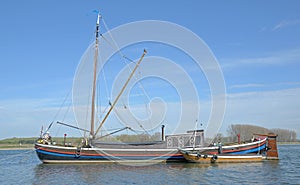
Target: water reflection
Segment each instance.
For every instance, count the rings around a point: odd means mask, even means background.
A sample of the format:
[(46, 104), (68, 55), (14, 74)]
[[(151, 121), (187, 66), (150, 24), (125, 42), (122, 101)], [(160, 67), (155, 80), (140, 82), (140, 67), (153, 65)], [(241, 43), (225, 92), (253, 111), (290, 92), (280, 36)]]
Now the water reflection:
[(280, 160), (260, 162), (256, 163), (239, 163), (217, 164), (204, 164), (180, 163), (158, 164), (147, 166), (129, 166), (117, 164), (79, 165), (59, 165), (41, 164), (33, 150), (17, 151), (0, 151), (0, 184), (105, 184), (183, 184), (251, 184), (299, 184), (300, 178), (300, 145), (279, 145), (279, 150)]
[(172, 184), (233, 184), (231, 182), (243, 184), (281, 184), (298, 182), (300, 178), (299, 172), (300, 166), (300, 157), (299, 146), (293, 147), (283, 146), (285, 147), (279, 147), (280, 151), (280, 160), (251, 163), (206, 164), (186, 163), (178, 163), (158, 164), (146, 166), (132, 166), (116, 164), (99, 164), (91, 165), (75, 164), (61, 165), (39, 164), (34, 166), (34, 175), (31, 184), (105, 184), (109, 183), (118, 184)]
[(206, 170), (212, 166), (210, 165), (203, 165), (184, 163), (185, 164), (177, 163), (170, 164), (158, 164), (147, 166), (130, 166), (115, 164), (97, 164), (93, 165), (71, 164), (40, 164), (35, 167), (34, 171), (35, 175), (33, 184), (57, 184), (63, 182), (67, 184), (72, 184), (80, 182), (87, 184), (108, 183), (117, 181), (125, 184), (134, 182), (145, 183), (149, 183), (154, 180), (161, 182), (169, 182), (177, 178), (178, 174), (181, 174), (182, 180), (186, 178), (197, 178), (201, 173), (205, 173)]

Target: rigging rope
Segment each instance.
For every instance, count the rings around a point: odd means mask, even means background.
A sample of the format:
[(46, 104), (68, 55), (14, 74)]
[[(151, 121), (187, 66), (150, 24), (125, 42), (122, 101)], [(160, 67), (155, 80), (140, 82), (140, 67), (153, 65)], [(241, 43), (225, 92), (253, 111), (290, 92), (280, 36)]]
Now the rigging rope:
[[(84, 128), (87, 129), (88, 125), (87, 127), (88, 123), (88, 118), (89, 108), (86, 109), (85, 123), (86, 123)], [(88, 103), (87, 105), (89, 105), (89, 102), (91, 98), (91, 94), (89, 92)], [(88, 134), (84, 131), (83, 137), (86, 138), (86, 134)]]
[[(119, 118), (119, 119), (123, 120), (122, 121), (125, 125), (126, 126), (130, 128), (130, 130), (136, 133), (138, 133), (130, 127), (129, 127), (128, 123), (127, 125), (126, 123), (122, 118), (118, 112), (117, 108), (116, 110), (115, 108), (115, 112)], [(145, 129), (141, 123), (135, 118), (135, 117), (134, 115), (133, 117), (136, 122), (140, 127), (141, 128), (142, 128), (145, 133), (150, 136), (149, 132)]]
[(105, 73), (105, 70), (103, 66), (102, 71), (103, 71), (102, 74), (104, 81), (104, 83), (106, 94), (108, 101), (110, 101), (109, 94), (109, 92), (106, 78), (105, 75), (106, 77)]
[[(64, 100), (60, 107), (58, 111), (53, 118), (51, 124), (49, 125), (47, 130), (45, 131), (48, 131), (51, 127), (53, 123), (57, 118), (59, 113), (61, 112), (63, 107), (65, 104), (65, 103), (67, 100), (72, 90), (72, 88), (71, 88), (64, 99)], [(64, 116), (65, 119), (67, 113), (67, 111)], [(69, 108), (68, 109), (69, 111)]]
[(104, 26), (112, 40), (113, 41), (114, 47), (113, 46), (112, 44), (110, 44), (113, 48), (115, 47), (118, 49), (116, 51), (123, 57), (121, 58), (126, 58), (124, 57), (128, 58), (122, 53), (122, 52), (117, 44), (117, 43), (112, 35), (110, 30), (107, 25), (104, 19), (102, 17), (102, 21)]
[[(72, 89), (71, 87), (64, 99), (62, 104), (61, 105), (59, 109), (53, 118), (53, 119), (51, 123), (48, 127), (46, 131), (44, 132), (48, 132), (52, 126), (55, 120), (57, 120), (58, 116), (62, 111), (63, 107), (65, 106), (67, 101), (70, 96)], [(68, 107), (67, 105), (67, 109), (64, 114), (63, 117), (62, 121), (64, 121), (65, 120), (67, 115), (69, 112), (71, 105), (72, 107), (71, 102)], [(61, 124), (56, 131), (55, 136), (57, 136), (61, 128)]]
[[(105, 19), (102, 19), (104, 26), (107, 31), (113, 42), (114, 43), (112, 43), (101, 34), (100, 35), (110, 46), (118, 52), (122, 59), (132, 73), (132, 70), (130, 66), (126, 61), (127, 60), (135, 63), (132, 59), (129, 58), (125, 55), (123, 53), (117, 44), (108, 28), (104, 20)], [(144, 87), (140, 81), (138, 81), (138, 78), (134, 75), (135, 80), (137, 80), (137, 82), (139, 85), (140, 89), (142, 89), (142, 92), (146, 97), (149, 103), (150, 101), (150, 97), (146, 91)], [(150, 135), (138, 120), (134, 117), (135, 120), (144, 131), (149, 135)], [(149, 117), (150, 112), (149, 114), (150, 111), (147, 109), (147, 113)], [(148, 108), (147, 106), (145, 107)], [(124, 60), (125, 58), (126, 60)], [(125, 105), (124, 107), (126, 107)]]
[[(118, 52), (121, 57), (123, 62), (127, 65), (130, 70), (131, 73), (132, 71), (132, 70), (130, 66), (126, 61), (127, 60), (134, 63), (135, 63), (134, 60), (133, 60), (129, 58), (124, 54), (123, 53), (117, 44), (110, 31), (106, 24), (104, 19), (102, 17), (103, 24), (108, 33), (111, 38), (113, 42), (114, 43), (112, 43), (101, 34), (100, 35), (110, 46)], [(147, 98), (148, 101), (150, 101), (150, 98), (148, 94), (145, 90), (145, 89), (141, 83), (141, 82), (138, 81), (138, 83), (140, 87), (143, 91), (143, 92)], [(137, 80), (138, 80), (136, 76), (133, 77)], [(126, 60), (124, 60), (125, 58)]]
[[(124, 55), (114, 38), (103, 17), (102, 16), (102, 21), (105, 28), (107, 32), (110, 37), (112, 42), (111, 42), (100, 33), (101, 38), (113, 49), (120, 55), (123, 62), (124, 62), (131, 72), (132, 72), (132, 70), (128, 62), (126, 61), (129, 61), (135, 63), (133, 60)], [(134, 75), (133, 77), (134, 77), (139, 85), (140, 89), (142, 89), (142, 92), (146, 97), (149, 103), (150, 101), (150, 96), (149, 96), (141, 82), (138, 80), (137, 76)], [(107, 82), (107, 80), (105, 76), (105, 71), (103, 66), (102, 70), (102, 74), (104, 81), (105, 89), (108, 99), (110, 103), (109, 92)], [(150, 135), (146, 129), (143, 126), (137, 119), (137, 118), (133, 116), (135, 121), (137, 122), (141, 129), (145, 130), (143, 131), (149, 135)], [(150, 112), (147, 108), (149, 108), (146, 106), (146, 112), (148, 115), (149, 117)], [(106, 109), (101, 113), (100, 118), (101, 118), (107, 108), (106, 106)], [(116, 110), (116, 114), (118, 114)], [(123, 106), (126, 107), (126, 105)], [(87, 115), (86, 118), (87, 120)], [(123, 122), (125, 123), (124, 120)], [(85, 136), (85, 133), (84, 134)]]

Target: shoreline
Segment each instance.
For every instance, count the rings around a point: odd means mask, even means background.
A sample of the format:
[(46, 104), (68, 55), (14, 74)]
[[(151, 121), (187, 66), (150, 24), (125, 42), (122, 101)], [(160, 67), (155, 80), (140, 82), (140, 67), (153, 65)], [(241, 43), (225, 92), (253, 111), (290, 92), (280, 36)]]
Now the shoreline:
[(0, 148), (0, 151), (9, 150), (34, 150), (33, 146), (32, 148)]
[(18, 148), (14, 147), (8, 148), (10, 147), (6, 147), (4, 148), (0, 148), (0, 151), (11, 150), (34, 150), (34, 147), (28, 147), (24, 148), (26, 147), (22, 148)]
[(6, 144), (0, 144), (0, 150), (28, 150), (32, 149), (33, 150), (34, 148), (34, 144), (26, 144), (22, 145)]
[(277, 145), (300, 145), (300, 142), (277, 142)]

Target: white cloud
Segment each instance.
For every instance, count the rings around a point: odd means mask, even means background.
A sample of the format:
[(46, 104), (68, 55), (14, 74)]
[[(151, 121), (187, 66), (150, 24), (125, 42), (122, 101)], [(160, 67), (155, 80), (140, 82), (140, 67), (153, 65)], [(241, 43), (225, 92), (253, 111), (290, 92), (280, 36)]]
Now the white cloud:
[(285, 51), (270, 53), (271, 54), (266, 54), (266, 56), (255, 57), (245, 58), (222, 59), (221, 58), (221, 63), (222, 69), (231, 69), (237, 67), (246, 67), (253, 66), (257, 67), (257, 65), (265, 66), (284, 65), (291, 63), (293, 63), (300, 62), (300, 49), (295, 49), (291, 50)]
[[(61, 105), (62, 101), (61, 99), (14, 99), (12, 100), (1, 100), (0, 103), (5, 108), (0, 110), (0, 122), (1, 128), (0, 135), (0, 139), (11, 137), (27, 137), (38, 136), (42, 124), (45, 128), (51, 122), (59, 110)], [(64, 115), (67, 111), (69, 107), (63, 106), (59, 115), (58, 115), (61, 120), (64, 116), (68, 121), (70, 116), (68, 113), (66, 116)]]
[(240, 88), (244, 88), (259, 87), (264, 87), (264, 85), (263, 84), (259, 84), (252, 83), (248, 84), (241, 84), (233, 85), (229, 87), (231, 89)]
[(247, 123), (265, 127), (268, 128), (280, 128), (296, 130), (299, 139), (300, 133), (300, 118), (299, 114), (300, 106), (300, 101), (299, 97), (300, 93), (300, 88), (290, 88), (292, 89), (287, 89), (271, 91), (259, 92), (233, 93), (228, 95), (226, 114), (223, 126), (223, 132), (230, 124), (239, 123)]
[[(300, 101), (299, 97), (300, 93), (300, 87), (296, 88), (293, 88), (269, 91), (251, 91), (240, 93), (231, 93), (227, 95), (227, 103), (225, 112), (225, 116), (221, 131), (226, 135), (226, 130), (230, 124), (234, 124), (238, 123), (245, 124), (251, 124), (269, 128), (280, 128), (294, 130), (297, 132), (298, 138), (300, 138), (300, 118), (299, 114), (300, 106)], [(202, 101), (200, 104), (200, 113), (198, 123), (204, 124), (202, 128), (207, 128), (207, 126), (211, 109), (211, 101)], [(187, 120), (177, 128), (179, 132), (184, 132), (188, 129), (193, 129), (195, 125), (195, 111), (191, 110)], [(176, 123), (174, 118), (167, 115), (165, 120), (169, 124), (167, 128), (172, 130), (175, 126), (171, 123)], [(171, 103), (169, 109), (172, 115), (179, 115), (173, 107), (181, 106), (177, 103)], [(249, 86), (256, 85), (260, 86), (260, 84), (248, 84), (244, 86)]]
[(274, 26), (272, 30), (274, 31), (287, 27), (296, 25), (300, 24), (300, 20), (284, 20), (280, 22)]
[[(227, 95), (227, 103), (225, 117), (221, 131), (225, 132), (229, 124), (242, 123), (252, 124), (269, 128), (283, 128), (295, 130), (297, 133), (299, 139), (300, 135), (300, 118), (299, 114), (300, 106), (300, 101), (299, 97), (300, 93), (300, 88), (292, 88), (286, 89), (272, 91), (256, 92), (256, 91), (241, 93), (232, 93)], [(50, 102), (57, 102), (61, 100), (49, 99), (37, 100), (21, 100), (1, 101), (1, 107), (5, 107), (5, 109), (0, 109), (0, 121), (1, 129), (0, 138), (3, 138), (17, 136), (23, 137), (24, 136), (37, 136), (42, 125), (44, 125), (44, 129), (52, 120), (59, 108), (59, 106), (48, 106)], [(203, 128), (206, 128), (211, 108), (211, 102), (207, 101), (202, 101), (200, 104), (200, 112), (198, 116), (197, 113), (192, 102), (186, 102), (187, 114), (183, 122), (178, 125), (178, 118), (180, 115), (180, 104), (177, 102), (166, 102), (168, 105), (166, 114), (164, 118), (163, 123), (167, 125), (167, 132), (172, 133), (175, 129), (178, 132), (184, 132), (195, 127), (195, 122), (198, 118), (198, 123), (203, 124)], [(69, 136), (71, 132), (76, 133), (77, 131), (70, 131), (68, 128), (56, 126), (59, 131), (57, 135), (62, 135), (66, 129)], [(65, 122), (73, 124), (73, 122), (68, 122), (70, 117), (69, 116)], [(66, 111), (68, 107), (63, 107), (62, 112)], [(245, 86), (255, 86), (255, 84), (246, 84)], [(152, 112), (154, 115), (158, 113)]]
[(262, 90), (265, 90), (269, 88), (274, 89), (274, 88), (278, 89), (282, 89), (293, 88), (299, 87), (300, 83), (300, 82), (279, 82), (277, 83), (271, 83), (265, 84), (257, 83), (239, 84), (232, 85), (227, 88), (230, 89), (245, 89), (254, 88)]

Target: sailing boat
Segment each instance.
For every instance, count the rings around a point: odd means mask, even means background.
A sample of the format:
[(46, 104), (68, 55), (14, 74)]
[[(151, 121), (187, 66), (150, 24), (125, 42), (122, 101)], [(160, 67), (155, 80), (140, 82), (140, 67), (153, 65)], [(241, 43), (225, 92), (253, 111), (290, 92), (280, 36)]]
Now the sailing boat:
[[(97, 73), (99, 42), (99, 28), (101, 17), (98, 13), (95, 36), (94, 46), (89, 48), (94, 48), (93, 67), (94, 65), (91, 101), (90, 130), (88, 131), (89, 135), (82, 139), (82, 143), (76, 146), (68, 145), (65, 143), (61, 145), (52, 142), (51, 137), (48, 132), (42, 134), (35, 144), (35, 147), (38, 158), (44, 163), (89, 163), (126, 162), (141, 163), (154, 162), (187, 162), (182, 151), (186, 152), (199, 151), (209, 154), (214, 154), (221, 148), (214, 146), (208, 147), (204, 147), (204, 130), (192, 130), (182, 134), (164, 135), (164, 126), (162, 125), (161, 141), (127, 143), (105, 142), (101, 142), (97, 139), (97, 135), (117, 103), (125, 89), (147, 52), (145, 50), (132, 71), (113, 103), (110, 103), (110, 108), (100, 123), (97, 129), (95, 129), (95, 103), (96, 89)], [(262, 140), (245, 144), (234, 145), (223, 147), (224, 151), (228, 151), (228, 153), (237, 152), (250, 153), (264, 150), (266, 147), (266, 138), (262, 139)], [(86, 130), (59, 122), (57, 123), (75, 128), (81, 130), (87, 131)], [(120, 131), (131, 128), (128, 127), (119, 130)]]
[[(93, 74), (92, 98), (91, 105), (91, 116), (90, 114), (91, 121), (90, 125), (89, 136), (83, 139), (81, 144), (77, 146), (65, 145), (67, 144), (59, 145), (51, 141), (51, 137), (48, 132), (42, 134), (35, 144), (36, 154), (43, 163), (92, 163), (115, 162), (143, 162), (186, 161), (177, 148), (179, 147), (200, 146), (203, 142), (203, 131), (192, 131), (182, 134), (176, 135), (164, 136), (164, 126), (162, 126), (162, 139), (159, 141), (148, 142), (126, 143), (99, 142), (97, 139), (97, 135), (111, 113), (133, 75), (147, 53), (145, 50), (129, 76), (115, 100), (111, 103), (108, 111), (100, 123), (97, 129), (95, 129), (95, 100), (96, 92), (97, 70), (98, 60), (99, 38), (99, 28), (101, 17), (98, 13), (95, 36), (94, 46), (89, 48), (94, 48), (93, 67), (94, 65)], [(59, 122), (57, 123), (86, 131), (86, 130)], [(180, 139), (181, 143), (174, 142)], [(126, 127), (119, 131), (130, 128)]]

